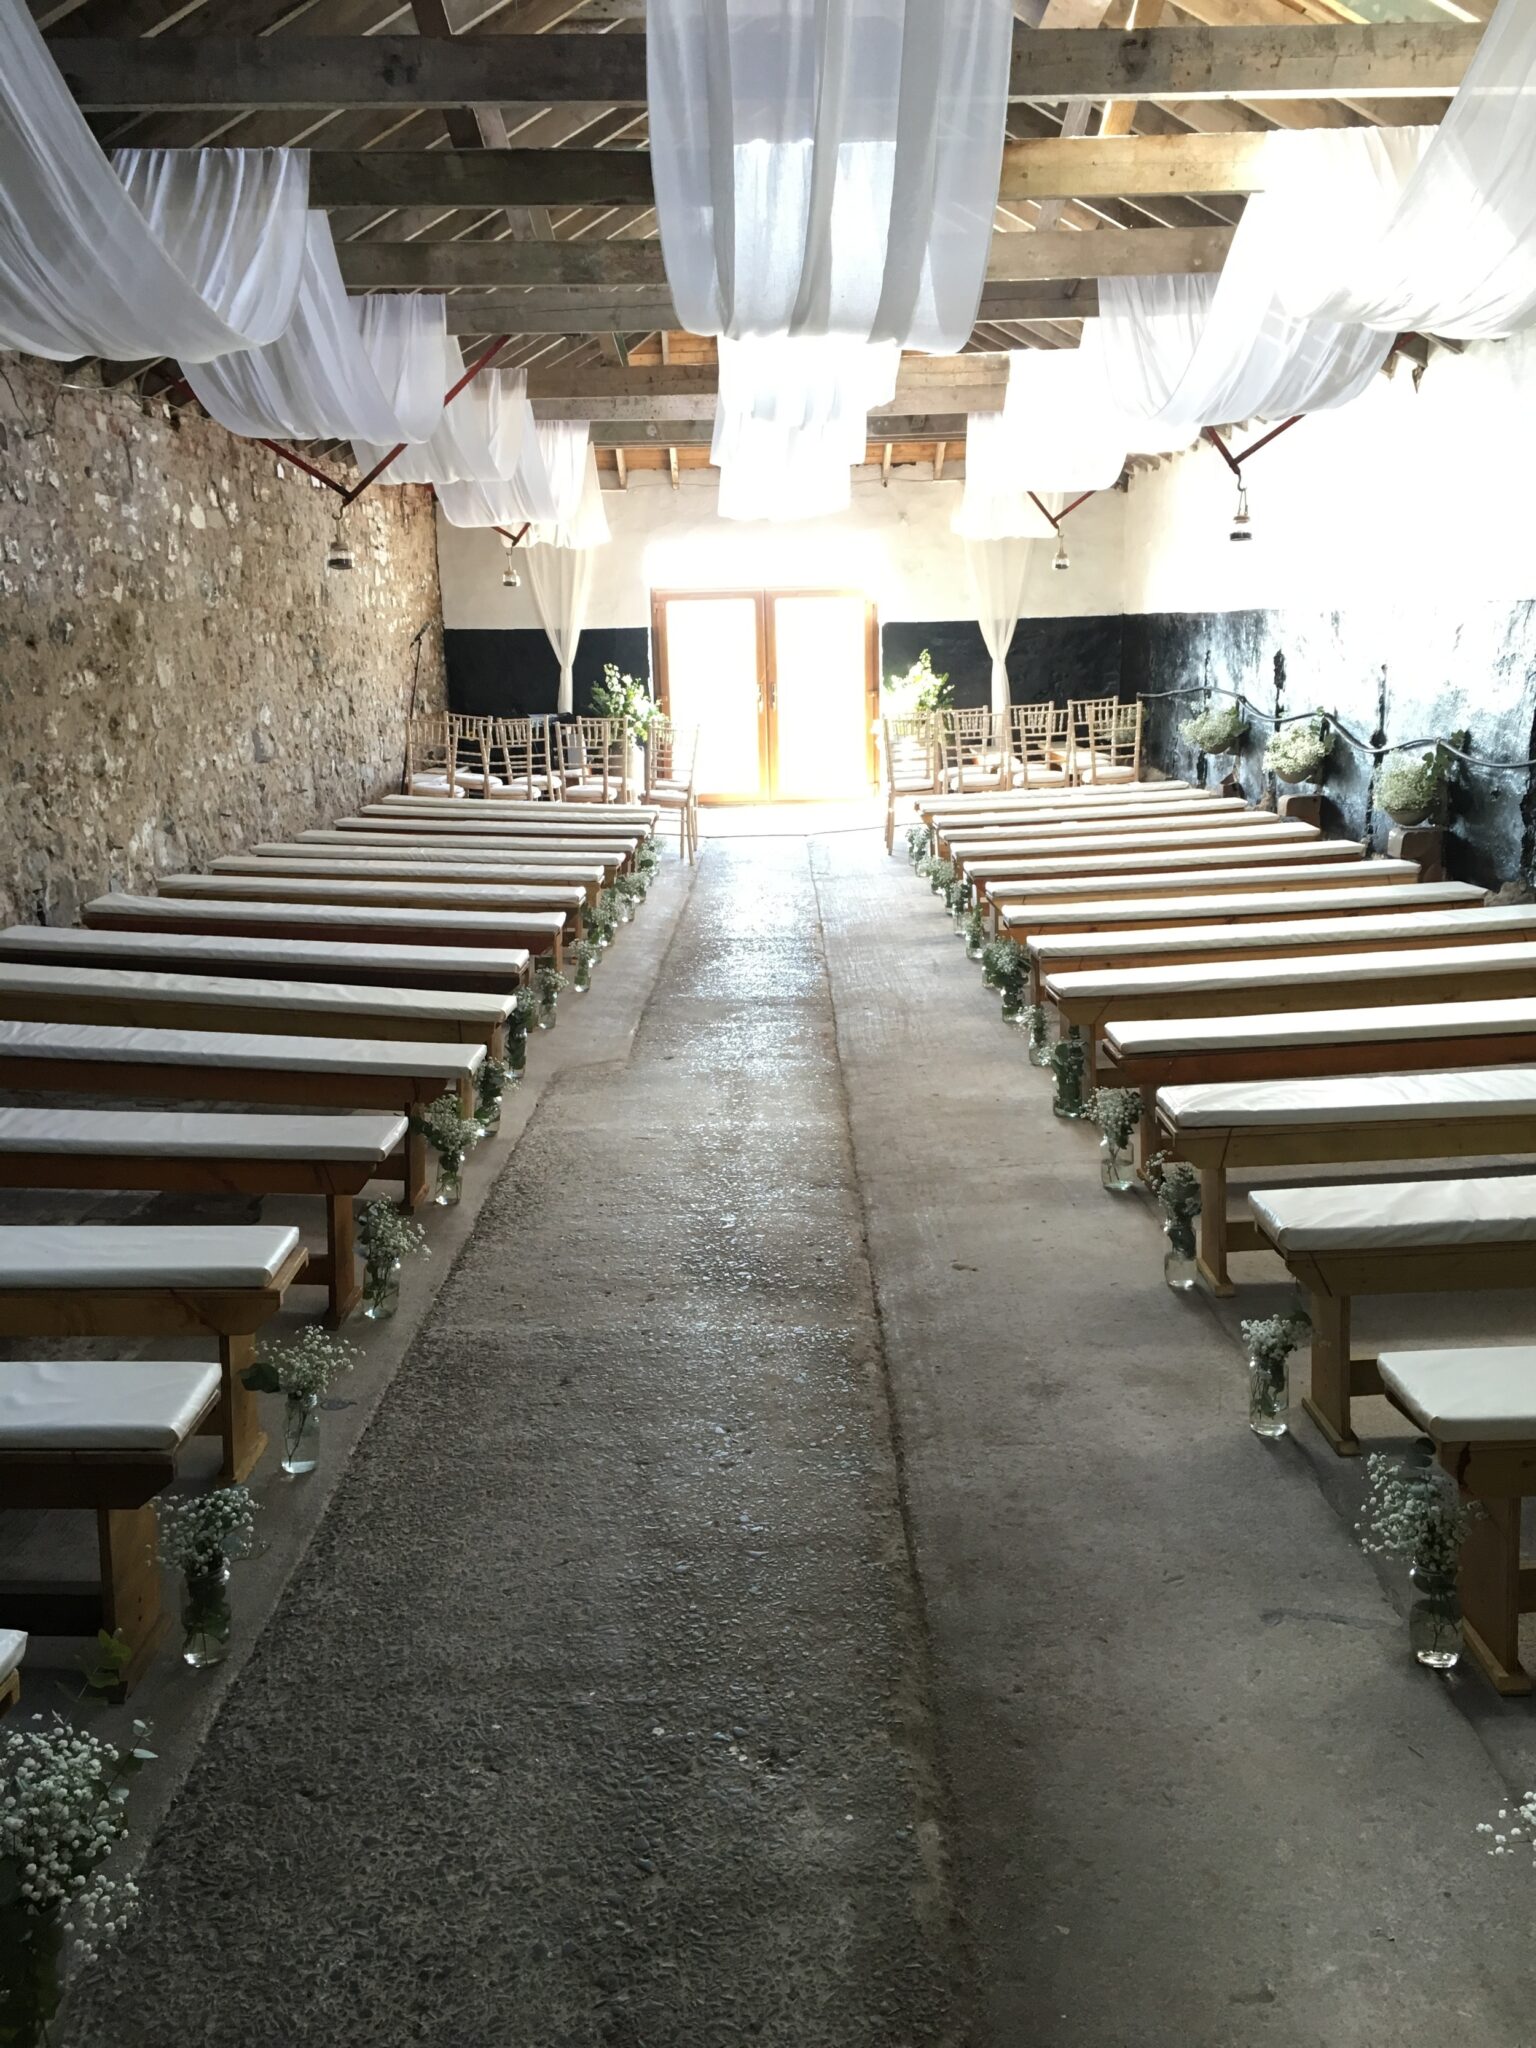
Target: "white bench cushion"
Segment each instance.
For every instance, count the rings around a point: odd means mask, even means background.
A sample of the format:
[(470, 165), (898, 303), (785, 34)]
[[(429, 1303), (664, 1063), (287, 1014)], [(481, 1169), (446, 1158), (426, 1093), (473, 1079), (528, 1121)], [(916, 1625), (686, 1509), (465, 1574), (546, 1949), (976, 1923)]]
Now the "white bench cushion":
[(1518, 1441), (1536, 1438), (1536, 1344), (1383, 1353), (1377, 1360), (1383, 1386), (1425, 1431), (1439, 1442)]
[[(446, 808), (445, 800), (433, 797), (420, 798), (394, 793), (364, 808), (371, 812), (384, 811), (425, 812)], [(524, 813), (546, 816), (559, 806), (544, 801), (521, 799), (506, 799), (487, 807), (513, 814)], [(644, 802), (614, 803), (609, 808), (616, 818), (644, 821), (654, 816), (653, 807)]]
[(1231, 844), (1162, 846), (1155, 850), (1091, 851), (1069, 844), (1049, 853), (1041, 846), (1022, 849), (1018, 856), (996, 864), (1024, 883), (1032, 873), (1133, 875), (1216, 868), (1276, 867), (1359, 860), (1361, 850), (1355, 842), (1341, 840), (1297, 839), (1271, 833), (1256, 834), (1249, 830)]
[(351, 926), (368, 929), (430, 932), (448, 939), (457, 931), (479, 931), (489, 935), (512, 931), (558, 934), (564, 930), (564, 914), (558, 910), (489, 911), (455, 907), (431, 909), (402, 906), (289, 902), (207, 901), (193, 898), (143, 897), (113, 892), (86, 905), (85, 919), (102, 918), (130, 919), (148, 925), (172, 924), (178, 917), (203, 918), (215, 913), (236, 922), (243, 918), (264, 925), (282, 925), (300, 933), (306, 925)]
[(1536, 1240), (1536, 1174), (1402, 1182), (1373, 1185), (1269, 1189), (1249, 1196), (1250, 1207), (1267, 1235), (1282, 1251), (1378, 1251)]
[(289, 1072), (382, 1074), (412, 1079), (440, 1078), (444, 1087), (473, 1076), (485, 1059), (481, 1045), (210, 1032), (168, 1028), (0, 1021), (0, 1056), (83, 1062), (100, 1061), (152, 1065), (189, 1065), (238, 1071), (244, 1068)]
[[(1255, 920), (1257, 937), (1277, 918), (1336, 913), (1346, 917), (1404, 906), (1430, 907), (1461, 903), (1477, 905), (1486, 902), (1486, 891), (1466, 883), (1390, 883), (1374, 886), (1317, 887), (1309, 875), (1308, 886), (1291, 890), (1181, 895), (1175, 905), (1153, 906), (1133, 893), (1054, 904), (1046, 900), (1020, 905), (999, 901), (996, 914), (1004, 924), (1018, 923), (1030, 932), (1080, 934), (1089, 925), (1131, 923), (1154, 915), (1204, 920), (1217, 927), (1235, 919)], [(1384, 867), (1397, 872), (1412, 864), (1369, 862), (1348, 867), (1349, 879)], [(1349, 924), (1334, 927), (1341, 937), (1348, 936)], [(1135, 938), (1161, 928), (1147, 925)], [(1039, 896), (1040, 884), (1030, 890), (1031, 900)], [(1330, 873), (1335, 880), (1345, 871), (1337, 868)]]
[(1165, 1052), (1406, 1041), (1428, 1038), (1471, 1038), (1521, 1032), (1536, 1033), (1536, 998), (1507, 998), (1483, 1001), (1345, 1009), (1287, 1015), (1271, 1013), (1227, 1017), (1126, 1020), (1108, 1025), (1105, 1035), (1108, 1044), (1129, 1056)]
[(1219, 798), (1190, 791), (1174, 792), (1169, 801), (1129, 807), (1117, 792), (1111, 791), (1102, 799), (1093, 795), (1078, 796), (1070, 791), (1056, 790), (1026, 800), (1018, 794), (1000, 793), (975, 804), (969, 799), (940, 797), (922, 808), (929, 812), (935, 825), (950, 820), (958, 832), (996, 824), (1029, 827), (1059, 819), (1067, 821), (1099, 817), (1124, 820), (1126, 829), (1166, 817), (1219, 819), (1251, 809), (1244, 798)]
[(245, 900), (332, 904), (434, 906), (488, 911), (555, 907), (579, 909), (585, 899), (580, 886), (561, 884), (460, 884), (447, 877), (439, 881), (418, 883), (374, 880), (287, 879), (260, 873), (251, 876), (182, 874), (158, 878), (157, 889), (161, 895), (185, 899)]
[[(1000, 901), (1000, 915), (1007, 898), (1045, 903), (1070, 897), (1086, 898), (1089, 884), (1119, 897), (1219, 890), (1232, 885), (1252, 885), (1271, 892), (1270, 885), (1317, 888), (1316, 857), (1321, 849), (1315, 842), (1291, 848), (1284, 863), (1228, 866), (1207, 870), (1203, 862), (1188, 870), (1172, 869), (1156, 856), (1148, 873), (1144, 857), (1123, 857), (1118, 860), (1074, 861), (1038, 878), (1023, 876), (989, 884), (989, 894)], [(1331, 884), (1343, 888), (1382, 883), (1394, 875), (1409, 883), (1418, 873), (1417, 863), (1398, 859), (1337, 860), (1327, 870)], [(1138, 869), (1126, 866), (1132, 858), (1143, 863)], [(1177, 914), (1189, 914), (1182, 902)], [(1232, 850), (1221, 849), (1222, 858)]]
[[(1122, 957), (1194, 952), (1216, 955), (1238, 948), (1273, 949), (1278, 953), (1342, 947), (1351, 942), (1401, 939), (1405, 946), (1426, 938), (1536, 932), (1536, 906), (1513, 904), (1479, 908), (1351, 917), (1344, 921), (1327, 917), (1282, 919), (1233, 933), (1224, 929), (1150, 928), (1126, 935), (1052, 932), (1029, 939), (1029, 951), (1041, 968), (1048, 969), (1052, 961), (1088, 952), (1109, 962)], [(1418, 891), (1393, 890), (1394, 899), (1417, 903)], [(1475, 903), (1483, 892), (1471, 889), (1466, 900)], [(1306, 971), (1310, 976), (1314, 964), (1309, 960)]]
[(1529, 973), (1536, 964), (1536, 949), (1529, 940), (1509, 944), (1330, 953), (1308, 959), (1302, 967), (1294, 959), (1239, 961), (1067, 972), (1051, 977), (1047, 986), (1064, 998), (1131, 997), (1143, 995), (1286, 989), (1303, 979), (1309, 988), (1370, 978), (1412, 981), (1447, 973), (1473, 980), (1517, 970)]
[(28, 1639), (25, 1633), (12, 1629), (0, 1628), (0, 1682), (6, 1681), (20, 1666), (24, 1657)]
[(257, 844), (250, 852), (259, 859), (325, 859), (442, 864), (471, 863), (498, 869), (524, 867), (542, 872), (547, 868), (574, 867), (607, 872), (621, 865), (628, 847), (601, 842), (523, 840), (509, 845), (488, 836), (472, 844), (462, 843), (462, 835), (448, 841), (423, 835), (378, 834), (314, 828), (298, 842)]
[(1441, 1116), (1457, 1121), (1484, 1119), (1496, 1122), (1513, 1113), (1536, 1113), (1536, 1066), (1378, 1076), (1328, 1076), (1305, 1079), (1177, 1086), (1158, 1090), (1157, 1105), (1176, 1129), (1300, 1127), (1420, 1120)]
[(1185, 829), (1170, 822), (1143, 829), (1085, 827), (1043, 829), (1037, 837), (1019, 837), (1006, 827), (994, 835), (949, 836), (949, 851), (974, 871), (984, 873), (990, 864), (1013, 864), (1025, 859), (1072, 855), (1116, 854), (1149, 851), (1174, 860), (1188, 852), (1205, 852), (1216, 847), (1257, 847), (1311, 843), (1321, 839), (1316, 827), (1294, 822), (1205, 825), (1201, 820)]
[(0, 1289), (76, 1290), (81, 1289), (260, 1289), (268, 1286), (300, 1241), (296, 1228), (264, 1225), (60, 1225), (0, 1226)]
[(1063, 795), (1053, 790), (1034, 795), (1027, 791), (1017, 789), (1008, 794), (977, 792), (941, 799), (945, 809), (964, 810), (990, 806), (1022, 810), (1065, 802), (1088, 804), (1098, 800), (1101, 794), (1117, 805), (1162, 801), (1171, 798), (1222, 801), (1213, 794), (1197, 789), (1185, 782), (1170, 780), (1117, 787), (1105, 792), (1075, 789)]
[(458, 847), (462, 844), (488, 848), (506, 846), (516, 850), (531, 844), (566, 850), (577, 848), (629, 855), (645, 836), (643, 828), (593, 821), (589, 824), (580, 812), (546, 826), (527, 821), (501, 819), (494, 813), (486, 814), (478, 807), (466, 816), (445, 814), (431, 817), (361, 816), (339, 819), (334, 829), (350, 839), (355, 836), (373, 841), (394, 840)]
[(0, 1107), (0, 1153), (88, 1154), (94, 1156), (325, 1161), (352, 1164), (382, 1164), (404, 1139), (408, 1124), (404, 1117), (373, 1113), (331, 1115)]
[(220, 1368), (216, 1362), (125, 1360), (0, 1361), (0, 1450), (175, 1451), (185, 1442), (219, 1390)]
[(151, 1002), (193, 1002), (210, 1006), (294, 1012), (359, 1014), (361, 1023), (370, 1017), (493, 1028), (510, 1016), (515, 998), (496, 994), (299, 981), (290, 982), (134, 969), (39, 965), (0, 960), (0, 1012), (7, 996), (29, 995), (79, 997), (84, 1005), (94, 998), (127, 997)]
[(446, 798), (462, 799), (464, 794), (462, 783), (449, 784), (446, 774), (421, 773), (410, 776), (410, 790), (412, 795), (426, 797), (441, 795)]
[(220, 963), (302, 968), (324, 963), (344, 978), (354, 961), (360, 969), (389, 970), (416, 977), (433, 968), (444, 973), (504, 974), (509, 987), (515, 986), (528, 966), (529, 954), (524, 948), (493, 949), (420, 946), (391, 946), (297, 939), (79, 929), (75, 927), (11, 926), (0, 932), (0, 957), (46, 960), (107, 954), (124, 962), (217, 968)]
[(440, 883), (537, 888), (542, 901), (546, 895), (545, 884), (579, 886), (601, 884), (606, 870), (600, 862), (583, 864), (576, 856), (528, 865), (507, 857), (482, 862), (466, 849), (453, 858), (418, 859), (412, 856), (386, 861), (364, 852), (360, 857), (330, 856), (318, 848), (300, 849), (298, 855), (223, 855), (212, 864), (214, 874), (337, 880), (421, 881), (436, 886)]

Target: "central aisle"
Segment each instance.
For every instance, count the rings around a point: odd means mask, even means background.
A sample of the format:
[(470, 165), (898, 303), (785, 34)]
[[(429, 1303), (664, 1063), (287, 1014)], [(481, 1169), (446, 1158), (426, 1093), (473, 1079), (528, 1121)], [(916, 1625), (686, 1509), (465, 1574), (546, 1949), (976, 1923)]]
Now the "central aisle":
[[(895, 1487), (872, 1298), (805, 843), (709, 847), (627, 1062), (577, 1070), (548, 1091), (337, 1492), (317, 1539), (229, 1698), (147, 1864), (144, 1908), (125, 1948), (90, 1977), (77, 2041), (107, 2048), (402, 2048), (810, 2048), (936, 2048), (949, 2041), (954, 1968), (936, 1846), (922, 1660)], [(619, 947), (646, 944), (644, 916)]]

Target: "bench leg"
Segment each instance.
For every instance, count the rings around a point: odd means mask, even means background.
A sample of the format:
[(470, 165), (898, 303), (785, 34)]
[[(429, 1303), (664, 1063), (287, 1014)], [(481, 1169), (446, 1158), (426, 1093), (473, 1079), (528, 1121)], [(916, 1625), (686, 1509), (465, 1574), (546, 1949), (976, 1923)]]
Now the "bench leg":
[(1227, 1297), (1236, 1292), (1228, 1271), (1227, 1189), (1225, 1169), (1219, 1165), (1201, 1168), (1201, 1210), (1197, 1269), (1214, 1296)]
[(1151, 1161), (1159, 1149), (1155, 1107), (1156, 1089), (1149, 1086), (1141, 1088), (1142, 1110), (1137, 1143), (1137, 1163), (1140, 1174), (1145, 1178), (1149, 1170)]
[(412, 1213), (426, 1201), (429, 1191), (429, 1159), (430, 1149), (425, 1134), (413, 1126), (408, 1130), (404, 1143), (405, 1165), (402, 1207), (406, 1213)]
[(267, 1445), (268, 1438), (260, 1425), (258, 1396), (243, 1386), (241, 1376), (254, 1360), (255, 1339), (251, 1334), (225, 1336), (219, 1341), (222, 1376), (221, 1392), (213, 1426), (222, 1439), (224, 1453), (219, 1482), (224, 1485), (243, 1482), (254, 1468)]
[(20, 1701), (20, 1673), (14, 1670), (4, 1681), (0, 1681), (0, 1719)]
[(1311, 1295), (1307, 1305), (1313, 1328), (1311, 1352), (1310, 1389), (1302, 1404), (1339, 1456), (1359, 1455), (1360, 1444), (1351, 1427), (1350, 1299)]
[(1484, 1514), (1472, 1523), (1464, 1542), (1460, 1564), (1459, 1583), (1467, 1651), (1500, 1694), (1523, 1695), (1532, 1691), (1532, 1681), (1520, 1663), (1518, 1633), (1520, 1606), (1520, 1501), (1517, 1497), (1482, 1500)]
[(156, 1517), (152, 1503), (131, 1509), (97, 1509), (97, 1519), (101, 1593), (101, 1626), (109, 1633), (121, 1632), (132, 1653), (121, 1675), (121, 1689), (114, 1688), (114, 1697), (122, 1698), (135, 1687), (169, 1628), (169, 1620), (162, 1608)]
[(355, 1203), (350, 1195), (330, 1195), (326, 1200), (329, 1273), (328, 1277), (329, 1299), (326, 1321), (333, 1327), (342, 1325), (361, 1299), (361, 1283), (357, 1268), (355, 1237)]

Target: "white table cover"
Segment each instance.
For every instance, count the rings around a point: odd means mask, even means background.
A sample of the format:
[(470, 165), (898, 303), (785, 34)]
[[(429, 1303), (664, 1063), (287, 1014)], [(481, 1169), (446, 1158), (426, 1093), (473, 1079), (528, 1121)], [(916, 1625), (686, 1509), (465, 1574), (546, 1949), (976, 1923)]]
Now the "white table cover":
[(357, 1014), (361, 1037), (368, 1022), (393, 1019), (462, 1024), (490, 1030), (510, 1017), (515, 998), (489, 993), (378, 987), (302, 981), (292, 982), (132, 969), (38, 965), (0, 960), (0, 1015), (8, 995), (77, 996), (84, 1005), (95, 999), (118, 997), (154, 1002), (194, 1002), (211, 1006), (291, 1012)]
[(484, 1060), (484, 1049), (481, 1045), (212, 1032), (165, 1028), (0, 1021), (0, 1061), (7, 1057), (82, 1062), (102, 1061), (150, 1065), (176, 1065), (288, 1072), (389, 1075), (407, 1079), (440, 1079), (445, 1087), (473, 1077)]
[(1424, 1120), (1430, 1118), (1501, 1121), (1511, 1115), (1536, 1113), (1536, 1065), (1379, 1076), (1340, 1076), (1167, 1087), (1157, 1091), (1157, 1108), (1176, 1128), (1264, 1128)]
[(1536, 1435), (1536, 1344), (1383, 1352), (1377, 1360), (1383, 1387), (1436, 1442), (1524, 1441)]
[[(1478, 908), (1347, 918), (1282, 919), (1244, 930), (1155, 928), (1127, 934), (1051, 933), (1029, 938), (1028, 951), (1044, 970), (1054, 961), (1090, 952), (1110, 965), (1117, 959), (1169, 953), (1203, 953), (1215, 956), (1241, 948), (1272, 950), (1278, 954), (1334, 948), (1376, 940), (1401, 940), (1406, 944), (1434, 938), (1536, 932), (1536, 906), (1508, 904)], [(1473, 889), (1467, 899), (1472, 902), (1482, 893)], [(1393, 894), (1416, 896), (1418, 891), (1398, 891)], [(1313, 971), (1310, 956), (1305, 972)]]
[(1536, 1239), (1536, 1175), (1491, 1175), (1456, 1179), (1345, 1186), (1270, 1189), (1249, 1196), (1250, 1206), (1266, 1236), (1283, 1251), (1314, 1251), (1410, 1249)]
[[(184, 1443), (219, 1392), (220, 1366), (210, 1361), (113, 1360), (0, 1361), (0, 1450), (175, 1451)], [(5, 1676), (4, 1643), (0, 1640), (0, 1677)]]
[(405, 1139), (408, 1121), (403, 1117), (365, 1112), (335, 1115), (0, 1107), (0, 1153), (77, 1154), (156, 1158), (168, 1157), (383, 1163)]
[(96, 1225), (82, 1224), (0, 1226), (0, 1289), (74, 1290), (119, 1288), (260, 1289), (268, 1286), (300, 1242), (296, 1228), (264, 1225)]
[(1303, 980), (1309, 988), (1369, 979), (1419, 980), (1445, 974), (1459, 975), (1471, 983), (1536, 969), (1536, 947), (1526, 941), (1513, 943), (1327, 954), (1298, 963), (1295, 959), (1244, 961), (1067, 972), (1049, 977), (1048, 988), (1060, 998), (1128, 998), (1140, 995), (1286, 989)]
[(1282, 1016), (1274, 1014), (1122, 1021), (1110, 1024), (1105, 1033), (1107, 1043), (1128, 1056), (1195, 1050), (1241, 1050), (1249, 1048), (1470, 1038), (1536, 1032), (1536, 998), (1509, 998), (1466, 1002), (1345, 1009)]

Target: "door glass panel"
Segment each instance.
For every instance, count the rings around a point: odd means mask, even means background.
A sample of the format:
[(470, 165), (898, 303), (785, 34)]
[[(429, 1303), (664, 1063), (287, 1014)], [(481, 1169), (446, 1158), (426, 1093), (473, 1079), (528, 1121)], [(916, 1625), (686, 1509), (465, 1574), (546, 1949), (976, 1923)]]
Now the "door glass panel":
[(867, 793), (869, 784), (866, 676), (866, 601), (858, 596), (826, 594), (773, 596), (776, 729), (775, 796), (790, 798), (841, 798)]
[(696, 785), (701, 796), (758, 797), (760, 788), (759, 703), (757, 601), (751, 595), (666, 600), (664, 609), (670, 715), (680, 725), (698, 725), (700, 734)]

